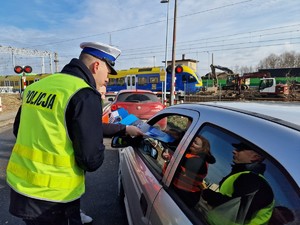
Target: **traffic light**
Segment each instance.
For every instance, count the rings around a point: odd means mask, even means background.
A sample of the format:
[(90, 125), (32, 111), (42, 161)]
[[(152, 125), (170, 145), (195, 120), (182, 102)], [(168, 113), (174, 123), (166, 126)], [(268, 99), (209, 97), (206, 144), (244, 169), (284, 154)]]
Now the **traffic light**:
[(14, 72), (18, 74), (22, 73), (23, 72), (23, 68), (20, 66), (15, 66), (14, 68)]
[[(182, 73), (183, 71), (183, 67), (181, 65), (177, 65), (175, 68), (175, 73), (177, 74), (178, 73)], [(172, 65), (169, 65), (166, 69), (167, 73), (172, 73)]]
[(14, 72), (18, 74), (21, 74), (22, 72), (27, 73), (31, 73), (32, 71), (32, 67), (30, 66), (25, 66), (23, 67), (19, 66), (15, 66), (14, 68)]
[(172, 73), (172, 65), (169, 65), (166, 69), (167, 73)]
[(177, 65), (179, 66), (176, 66), (175, 71), (175, 73), (182, 73), (183, 71), (183, 67), (181, 65)]
[(25, 73), (31, 73), (32, 71), (32, 67), (30, 66), (25, 66), (23, 69)]

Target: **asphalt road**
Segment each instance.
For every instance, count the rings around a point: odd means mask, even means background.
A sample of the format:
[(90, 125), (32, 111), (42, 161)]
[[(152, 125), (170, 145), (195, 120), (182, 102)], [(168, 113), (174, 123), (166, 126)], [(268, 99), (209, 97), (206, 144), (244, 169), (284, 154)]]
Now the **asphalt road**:
[[(110, 148), (110, 139), (105, 139), (106, 150), (104, 163), (97, 171), (86, 174), (86, 192), (82, 198), (82, 209), (90, 216), (94, 219), (93, 225), (128, 225), (124, 205), (119, 202), (117, 198), (117, 186), (118, 158), (118, 150)], [(24, 224), (21, 219), (15, 217), (9, 214), (8, 210), (9, 204), (9, 188), (6, 183), (6, 176), (5, 172), (7, 164), (15, 139), (12, 133), (12, 127), (10, 124), (9, 126), (1, 127), (0, 132), (0, 225), (4, 225), (8, 224), (15, 225), (22, 225)]]

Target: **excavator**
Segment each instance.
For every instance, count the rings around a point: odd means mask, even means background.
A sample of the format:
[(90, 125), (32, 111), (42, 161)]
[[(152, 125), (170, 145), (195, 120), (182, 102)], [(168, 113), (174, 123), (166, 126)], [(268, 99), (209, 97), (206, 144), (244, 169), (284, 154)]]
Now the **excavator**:
[(214, 80), (214, 84), (217, 88), (219, 86), (218, 81), (218, 76), (216, 73), (216, 69), (222, 70), (222, 71), (226, 72), (226, 84), (221, 87), (222, 90), (229, 90), (238, 91), (239, 95), (240, 93), (240, 91), (243, 90), (248, 89), (248, 85), (245, 84), (245, 80), (242, 79), (239, 75), (239, 74), (234, 73), (232, 70), (226, 67), (211, 64), (210, 67), (211, 67), (211, 71), (212, 77)]

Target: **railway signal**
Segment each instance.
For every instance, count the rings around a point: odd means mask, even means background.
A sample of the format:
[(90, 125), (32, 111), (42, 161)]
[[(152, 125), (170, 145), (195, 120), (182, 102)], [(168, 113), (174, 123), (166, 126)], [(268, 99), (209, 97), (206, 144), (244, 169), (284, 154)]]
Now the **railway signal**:
[(19, 89), (20, 93), (20, 96), (22, 96), (22, 92), (24, 91), (27, 86), (26, 78), (25, 74), (31, 73), (32, 71), (32, 67), (27, 65), (28, 66), (21, 67), (23, 66), (15, 66), (14, 68), (14, 72), (18, 74), (20, 74), (20, 91)]
[[(183, 71), (183, 67), (180, 65), (179, 65), (175, 67), (175, 73), (177, 74), (178, 73), (182, 73)], [(172, 65), (169, 65), (166, 69), (167, 73), (172, 73)]]
[(20, 66), (15, 66), (14, 68), (14, 72), (18, 74), (21, 74), (23, 72), (23, 68)]
[(19, 66), (15, 66), (14, 68), (14, 72), (18, 74), (19, 74), (23, 73), (23, 75), (25, 75), (24, 73), (30, 73), (32, 72), (32, 67), (30, 66), (25, 66), (23, 67)]
[(30, 66), (25, 66), (23, 69), (24, 72), (27, 73), (31, 73), (32, 71), (32, 67)]

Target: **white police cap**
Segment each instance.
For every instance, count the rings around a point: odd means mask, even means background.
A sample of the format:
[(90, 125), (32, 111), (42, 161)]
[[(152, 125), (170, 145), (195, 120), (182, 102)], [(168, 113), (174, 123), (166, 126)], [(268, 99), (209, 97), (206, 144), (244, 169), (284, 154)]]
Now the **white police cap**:
[(83, 53), (89, 54), (95, 57), (105, 61), (110, 68), (111, 70), (111, 74), (116, 75), (117, 73), (115, 69), (114, 68), (115, 62), (117, 58), (121, 53), (121, 52), (118, 48), (112, 47), (112, 46), (97, 42), (84, 42), (80, 44), (80, 47), (83, 49), (82, 52)]

